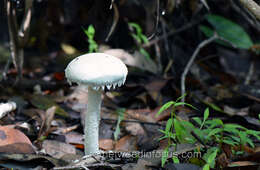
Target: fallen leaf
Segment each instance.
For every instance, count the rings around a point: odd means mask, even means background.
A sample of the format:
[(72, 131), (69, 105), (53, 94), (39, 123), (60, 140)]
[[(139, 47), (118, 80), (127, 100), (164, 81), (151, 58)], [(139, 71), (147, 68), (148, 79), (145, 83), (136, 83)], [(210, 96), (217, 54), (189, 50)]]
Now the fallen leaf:
[(145, 132), (142, 126), (138, 123), (133, 123), (129, 122), (131, 123), (126, 123), (125, 127), (126, 131), (128, 131), (131, 135), (135, 136), (140, 135), (144, 135)]
[(30, 98), (30, 103), (31, 101), (32, 105), (40, 109), (45, 110), (53, 106), (56, 106), (56, 109), (55, 114), (56, 114), (63, 117), (69, 117), (68, 113), (63, 109), (54, 101), (50, 98), (42, 95), (32, 95)]
[(161, 89), (165, 86), (168, 81), (169, 80), (159, 78), (156, 78), (152, 79), (152, 81), (144, 85), (145, 89), (147, 90), (149, 94), (153, 99), (154, 101), (158, 101), (160, 94)]
[(78, 112), (82, 112), (82, 111), (86, 110), (86, 106), (88, 102), (88, 95), (87, 88), (83, 86), (79, 86), (75, 87), (75, 88), (71, 94), (66, 97), (66, 101), (71, 109)]
[(112, 139), (100, 139), (99, 142), (99, 148), (106, 151), (111, 150), (113, 150), (114, 146), (113, 141)]
[(66, 53), (64, 54), (70, 55), (74, 55), (72, 54), (78, 53), (78, 52), (76, 48), (68, 44), (62, 43), (61, 46), (62, 50)]
[(130, 151), (137, 150), (137, 145), (136, 147), (137, 140), (136, 142), (136, 137), (129, 135), (122, 137), (121, 139), (116, 142), (115, 146), (115, 150), (118, 151)]
[(63, 143), (58, 141), (50, 140), (44, 140), (42, 146), (42, 148), (45, 152), (46, 153), (50, 155), (55, 158), (59, 159), (63, 157), (64, 155), (69, 154), (76, 154), (76, 150), (74, 146), (69, 144)]
[(219, 155), (217, 159), (218, 164), (222, 167), (227, 167), (229, 162), (229, 160), (226, 155), (227, 154), (223, 153)]
[(125, 113), (131, 118), (145, 122), (155, 122), (155, 120), (148, 114), (152, 111), (149, 109), (127, 109)]
[(0, 152), (11, 153), (34, 153), (34, 150), (31, 142), (28, 137), (18, 130), (10, 127), (11, 126), (0, 126)]
[(232, 167), (237, 166), (237, 167), (246, 166), (255, 165), (259, 165), (257, 163), (248, 161), (238, 161), (234, 162), (231, 162), (228, 166), (228, 167)]
[(153, 110), (152, 110), (150, 114), (152, 119), (154, 119), (155, 123), (156, 122), (168, 119), (170, 117), (171, 111), (173, 109), (169, 108), (165, 110), (158, 116), (156, 116), (156, 115), (160, 109), (162, 107), (160, 106), (158, 107), (157, 107)]
[[(20, 162), (24, 165), (24, 163), (29, 164), (37, 162), (38, 165), (43, 165), (48, 167), (49, 165), (48, 161), (49, 162), (53, 165), (56, 166), (63, 166), (68, 164), (68, 163), (62, 160), (53, 158), (52, 157), (38, 154), (39, 155), (33, 154), (16, 154), (4, 153), (0, 153), (0, 157), (1, 163), (3, 160), (7, 162), (7, 163), (16, 161), (17, 163)], [(40, 160), (44, 160), (45, 161), (40, 161)]]
[(54, 115), (56, 110), (56, 106), (51, 106), (53, 107), (48, 108), (45, 113), (45, 114), (40, 116), (42, 116), (42, 123), (38, 137), (40, 138), (40, 137), (44, 136), (48, 136), (51, 126), (51, 123), (54, 117)]
[(139, 52), (137, 51), (132, 55), (124, 50), (122, 49), (111, 49), (104, 51), (104, 53), (112, 55), (120, 59), (127, 65), (139, 68), (140, 69), (149, 71), (153, 73), (156, 73), (157, 71), (157, 67), (155, 63), (150, 59), (148, 59), (143, 55)]
[(159, 166), (156, 164), (157, 165), (153, 164), (153, 162), (148, 160), (142, 159), (138, 159), (136, 166), (135, 165), (133, 169), (138, 170), (148, 170), (152, 169), (148, 167), (150, 166)]

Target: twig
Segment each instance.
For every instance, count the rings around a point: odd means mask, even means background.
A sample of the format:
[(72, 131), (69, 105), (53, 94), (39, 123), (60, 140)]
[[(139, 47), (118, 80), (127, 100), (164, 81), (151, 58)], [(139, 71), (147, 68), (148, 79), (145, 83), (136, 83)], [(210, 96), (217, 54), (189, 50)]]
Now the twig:
[(155, 50), (156, 54), (157, 58), (156, 56), (157, 61), (158, 65), (157, 63), (158, 67), (157, 72), (161, 73), (162, 71), (161, 55), (160, 48), (158, 44), (157, 42), (155, 45)]
[(232, 8), (239, 14), (243, 16), (241, 17), (244, 17), (251, 26), (257, 30), (260, 31), (260, 23), (253, 14), (250, 13), (248, 9), (241, 7), (234, 2), (235, 1), (230, 1)]
[(219, 39), (218, 35), (215, 32), (214, 35), (208, 39), (207, 39), (200, 43), (192, 55), (182, 74), (181, 79), (181, 96), (184, 96), (181, 100), (183, 101), (181, 102), (185, 102), (185, 97), (184, 94), (186, 93), (185, 86), (185, 82), (186, 76), (189, 70), (200, 50), (204, 47), (217, 39)]
[(16, 108), (17, 107), (15, 102), (9, 101), (11, 102), (5, 103), (1, 103), (0, 106), (0, 119), (6, 115), (8, 113), (15, 110)]
[(205, 17), (201, 17), (202, 19), (201, 19), (197, 21), (190, 22), (186, 25), (185, 25), (180, 28), (176, 30), (173, 30), (169, 32), (166, 34), (164, 34), (156, 39), (152, 40), (147, 43), (142, 45), (143, 48), (149, 47), (154, 44), (170, 36), (172, 36), (180, 33), (181, 32), (186, 30), (198, 24), (203, 20), (204, 20), (204, 18)]
[(19, 30), (18, 27), (16, 12), (15, 5), (16, 2), (11, 0), (7, 0), (5, 1), (6, 7), (7, 17), (8, 23), (10, 40), (10, 44), (11, 56), (15, 67), (18, 73), (18, 81), (22, 79), (22, 72), (24, 56), (24, 52), (23, 49), (28, 39), (30, 20), (31, 22), (32, 8), (33, 0), (25, 0), (25, 13), (21, 24)]
[(157, 10), (156, 14), (157, 12), (156, 17), (155, 30), (152, 35), (151, 34), (148, 38), (148, 40), (150, 40), (156, 35), (158, 28), (158, 26), (160, 18), (160, 0), (157, 0)]
[(244, 84), (247, 85), (249, 84), (253, 75), (255, 69), (255, 65), (254, 61), (251, 61), (248, 73), (245, 80)]
[(7, 73), (11, 63), (11, 58), (9, 57), (3, 71), (2, 76), (3, 74), (3, 79), (6, 80), (7, 80)]
[[(124, 122), (137, 123), (151, 125), (164, 127), (165, 125), (158, 123), (150, 122), (146, 122), (134, 120), (122, 120), (122, 122)], [(100, 120), (105, 121), (110, 121), (117, 122), (117, 120), (115, 119), (107, 118), (103, 118)]]
[[(167, 54), (170, 54), (170, 49), (168, 40), (166, 36), (165, 35), (163, 39), (164, 41), (165, 50), (167, 55), (168, 57), (169, 55)], [(167, 26), (164, 19), (162, 18), (161, 22), (162, 26), (162, 31), (163, 35), (164, 35), (168, 34), (166, 32), (166, 26)]]
[(105, 40), (107, 43), (109, 39), (115, 30), (116, 27), (119, 19), (119, 14), (117, 6), (113, 1), (115, 0), (112, 0), (111, 3), (111, 9), (113, 6), (114, 11), (113, 22), (109, 32)]
[(184, 93), (185, 94), (186, 93), (185, 86), (185, 82), (186, 76), (188, 72), (190, 69), (190, 68), (199, 52), (202, 48), (214, 41), (218, 39), (223, 41), (227, 43), (233, 47), (233, 48), (237, 48), (238, 47), (231, 42), (227, 40), (222, 37), (218, 36), (219, 35), (215, 32), (213, 36), (210, 38), (200, 43), (192, 55), (182, 74), (181, 79), (181, 96), (184, 96), (180, 101), (185, 102), (185, 97)]
[(210, 10), (210, 9), (206, 1), (204, 0), (200, 0), (205, 7), (206, 7), (209, 12)]
[(260, 7), (257, 3), (252, 0), (240, 0), (240, 3), (250, 11), (254, 14), (257, 19), (260, 20)]

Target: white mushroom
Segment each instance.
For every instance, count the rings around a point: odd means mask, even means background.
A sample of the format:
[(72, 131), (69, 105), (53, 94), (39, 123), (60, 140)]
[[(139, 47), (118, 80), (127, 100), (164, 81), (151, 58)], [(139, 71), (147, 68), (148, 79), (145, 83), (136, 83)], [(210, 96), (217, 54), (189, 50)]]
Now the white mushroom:
[(85, 126), (84, 130), (85, 136), (85, 155), (99, 153), (98, 133), (100, 117), (101, 97), (101, 93), (104, 88), (110, 89), (112, 87), (121, 86), (125, 82), (128, 71), (124, 63), (119, 59), (113, 56), (107, 54), (101, 53), (90, 53), (78, 57), (74, 59), (70, 62), (65, 70), (65, 75), (69, 83), (74, 82), (80, 85), (88, 86), (88, 99), (87, 112), (85, 118)]

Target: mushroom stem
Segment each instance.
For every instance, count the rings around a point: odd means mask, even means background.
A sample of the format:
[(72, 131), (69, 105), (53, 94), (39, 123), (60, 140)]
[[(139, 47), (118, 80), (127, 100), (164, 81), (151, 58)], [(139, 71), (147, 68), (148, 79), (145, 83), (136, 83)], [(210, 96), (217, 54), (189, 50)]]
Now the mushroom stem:
[(100, 116), (101, 100), (101, 91), (97, 90), (93, 90), (89, 85), (88, 90), (88, 99), (87, 112), (85, 116), (85, 127), (84, 131), (85, 135), (85, 143), (84, 141), (85, 147), (85, 155), (94, 154), (99, 152), (99, 127)]

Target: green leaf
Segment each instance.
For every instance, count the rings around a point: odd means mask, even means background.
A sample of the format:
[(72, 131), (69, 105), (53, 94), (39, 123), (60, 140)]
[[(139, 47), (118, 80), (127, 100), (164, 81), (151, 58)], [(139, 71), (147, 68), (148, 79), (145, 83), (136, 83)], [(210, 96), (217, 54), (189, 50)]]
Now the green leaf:
[(174, 119), (174, 127), (177, 139), (178, 139), (180, 143), (185, 142), (185, 138), (186, 130), (185, 129), (177, 119)]
[(183, 105), (188, 106), (196, 110), (198, 109), (190, 104), (183, 102), (178, 102), (174, 104), (174, 108), (175, 107)]
[(114, 139), (117, 140), (118, 140), (118, 137), (120, 133), (120, 124), (121, 122), (124, 118), (125, 109), (123, 108), (119, 108), (121, 109), (117, 109), (116, 113), (118, 114), (118, 118), (115, 132), (114, 133)]
[(214, 151), (214, 152), (210, 154), (207, 160), (207, 162), (211, 164), (213, 162), (214, 162), (217, 155), (218, 149), (217, 149), (215, 150)]
[(229, 41), (233, 44), (237, 46), (239, 48), (245, 49), (249, 49), (253, 44), (252, 40), (251, 39), (241, 26), (223, 17), (216, 15), (210, 14), (206, 16), (206, 18), (210, 24), (214, 27), (219, 36), (220, 36)]
[(151, 59), (150, 58), (150, 56), (148, 52), (143, 48), (139, 48), (139, 52), (146, 57), (147, 60)]
[(246, 128), (240, 125), (236, 124), (226, 124), (225, 123), (224, 128), (231, 129), (235, 129), (248, 130)]
[(203, 167), (203, 170), (210, 170), (210, 165), (209, 164), (205, 164)]
[(201, 123), (200, 129), (202, 129), (202, 127), (203, 127), (205, 122), (208, 118), (209, 114), (209, 108), (206, 108), (205, 112), (204, 110), (204, 115), (202, 125)]
[(253, 142), (250, 138), (246, 138), (245, 141), (246, 139), (246, 143), (248, 143), (253, 149), (255, 146)]
[(206, 108), (205, 112), (204, 110), (204, 116), (203, 120), (204, 122), (208, 119), (209, 113), (209, 108)]
[(167, 139), (169, 137), (167, 136), (163, 136), (161, 137), (156, 140), (160, 141), (164, 139)]
[(147, 44), (149, 41), (147, 37), (145, 35), (141, 34), (140, 37), (142, 39), (143, 43)]
[(174, 101), (170, 101), (166, 103), (160, 108), (160, 109), (156, 115), (157, 118), (162, 112), (166, 110), (170, 107), (175, 103)]
[(132, 33), (131, 36), (140, 44), (141, 44), (141, 40), (139, 36), (137, 35)]
[(137, 34), (141, 34), (142, 33), (142, 29), (139, 24), (131, 22), (127, 23), (132, 27), (136, 29)]
[(206, 131), (196, 128), (192, 131), (203, 141), (205, 140), (205, 134), (207, 133), (203, 133)]
[(214, 168), (215, 164), (215, 160), (217, 155), (217, 152), (220, 150), (216, 147), (211, 147), (213, 148), (208, 149), (206, 154), (204, 154), (203, 159), (209, 164), (211, 168)]
[(211, 131), (210, 132), (207, 136), (206, 138), (210, 138), (210, 137), (219, 133), (223, 131), (223, 129), (221, 128), (216, 128)]
[(54, 101), (51, 97), (40, 95), (33, 95), (30, 97), (30, 101), (32, 105), (38, 108), (43, 110), (47, 110), (49, 108), (53, 106), (56, 106), (55, 114), (63, 117), (69, 117), (69, 114)]
[(186, 93), (176, 99), (176, 102), (180, 101), (180, 100), (186, 96), (187, 94)]
[(216, 111), (223, 113), (224, 112), (221, 108), (216, 105), (212, 103), (206, 103), (206, 104)]
[(168, 147), (166, 147), (163, 151), (161, 161), (161, 165), (163, 168), (168, 158), (169, 152)]
[(167, 132), (165, 133), (169, 133), (171, 128), (173, 125), (173, 119), (171, 117), (167, 122), (165, 131)]
[(94, 37), (95, 31), (94, 26), (93, 25), (89, 25), (88, 27), (88, 31), (87, 31), (89, 35), (93, 35)]
[(255, 137), (260, 141), (260, 131), (250, 130), (246, 130), (246, 133), (249, 135), (251, 135)]
[(213, 120), (208, 120), (204, 123), (210, 126), (207, 128), (212, 129), (213, 127), (220, 126), (222, 127), (224, 125), (222, 120), (218, 119), (211, 119)]
[(180, 163), (180, 161), (177, 156), (174, 155), (172, 158), (173, 162), (176, 164)]
[(229, 139), (223, 139), (223, 143), (224, 143), (234, 146), (239, 144), (239, 143)]
[(193, 118), (192, 118), (195, 122), (201, 126), (202, 122), (200, 118), (196, 117), (195, 117)]
[(214, 33), (214, 32), (215, 31), (210, 28), (206, 26), (202, 25), (198, 27), (200, 28), (199, 29), (208, 37), (212, 37)]
[[(237, 142), (240, 142), (240, 138), (236, 136), (232, 135), (228, 136), (233, 139), (229, 139), (229, 140), (233, 140)], [(226, 139), (228, 139), (227, 137)]]

